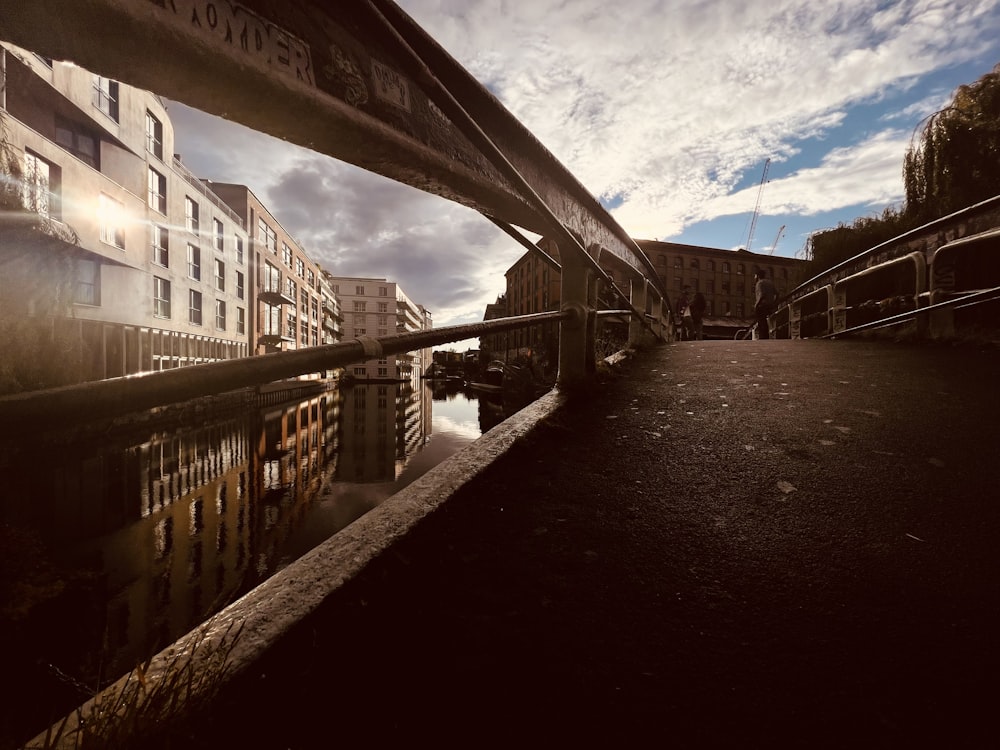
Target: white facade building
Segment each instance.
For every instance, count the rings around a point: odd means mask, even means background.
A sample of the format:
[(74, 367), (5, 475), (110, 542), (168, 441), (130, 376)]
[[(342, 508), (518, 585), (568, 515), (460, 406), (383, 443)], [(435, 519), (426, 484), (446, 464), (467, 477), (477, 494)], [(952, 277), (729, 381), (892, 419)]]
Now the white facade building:
[[(426, 330), (433, 327), (431, 315), (423, 306), (413, 302), (396, 283), (380, 278), (339, 277), (331, 275), (329, 281), (333, 292), (340, 301), (343, 321), (343, 340), (365, 337), (379, 338), (396, 334)], [(400, 355), (392, 355), (347, 367), (345, 371), (359, 381), (408, 381), (418, 384), (420, 376), (432, 360), (429, 348)]]
[(174, 157), (174, 132), (163, 101), (155, 94), (98, 76), (78, 66), (52, 61), (7, 43), (2, 44), (4, 97), (0, 104), (0, 183), (9, 186), (0, 196), (0, 259), (4, 266), (0, 287), (0, 313), (6, 320), (18, 316), (46, 324), (67, 346), (67, 366), (77, 370), (67, 381), (98, 379), (246, 356), (249, 352), (247, 261), (248, 233), (242, 220)]

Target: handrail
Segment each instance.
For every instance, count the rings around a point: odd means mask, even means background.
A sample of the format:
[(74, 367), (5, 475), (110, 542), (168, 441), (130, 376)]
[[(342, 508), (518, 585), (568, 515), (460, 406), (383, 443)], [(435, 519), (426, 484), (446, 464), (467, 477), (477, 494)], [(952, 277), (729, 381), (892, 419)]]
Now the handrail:
[(955, 297), (945, 301), (901, 313), (881, 319), (862, 324), (840, 331), (830, 333), (816, 338), (833, 338), (860, 331), (886, 327), (907, 322), (931, 311), (948, 307), (962, 308), (1000, 299), (1000, 286)]
[(810, 279), (801, 283), (786, 295), (786, 299), (790, 298), (800, 290), (825, 278), (831, 277), (846, 267), (868, 256), (893, 245), (900, 245), (915, 237), (928, 232), (936, 227), (945, 226), (952, 224), (961, 217), (981, 211), (985, 208), (1000, 206), (1000, 195), (985, 200), (929, 222), (883, 242), (851, 257), (821, 272)]
[(460, 340), (479, 337), (486, 333), (514, 330), (546, 321), (569, 321), (578, 315), (573, 309), (525, 315), (375, 338), (364, 336), (340, 343), (210, 363), (10, 395), (0, 398), (0, 422), (9, 433), (59, 422), (112, 418), (147, 409), (329, 369)]

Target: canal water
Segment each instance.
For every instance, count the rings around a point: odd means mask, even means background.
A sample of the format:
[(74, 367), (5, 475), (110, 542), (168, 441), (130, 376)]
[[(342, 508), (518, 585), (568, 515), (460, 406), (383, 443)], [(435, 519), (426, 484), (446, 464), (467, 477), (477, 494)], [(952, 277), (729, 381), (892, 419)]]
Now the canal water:
[(19, 697), (0, 704), (0, 750), (17, 746), (91, 696), (98, 687), (115, 680), (477, 438), (518, 408), (457, 385), (426, 381), (415, 388), (408, 383), (348, 385), (302, 401), (237, 413), (197, 427), (157, 430), (154, 426), (130, 435), (36, 448), (28, 437), (0, 454), (0, 635), (5, 651), (4, 681)]

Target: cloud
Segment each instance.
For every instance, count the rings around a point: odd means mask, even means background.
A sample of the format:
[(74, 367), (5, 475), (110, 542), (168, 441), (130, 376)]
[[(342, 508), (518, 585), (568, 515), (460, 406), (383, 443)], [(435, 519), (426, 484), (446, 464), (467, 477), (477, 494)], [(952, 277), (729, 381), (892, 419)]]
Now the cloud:
[[(996, 61), (1000, 34), (1000, 0), (842, 0), (833, 4), (796, 0), (635, 0), (619, 4), (594, 0), (399, 0), (401, 7), (497, 97), (635, 237), (675, 238), (693, 225), (750, 211), (756, 200), (761, 163), (771, 158), (771, 177), (761, 207), (770, 216), (830, 218), (837, 209), (877, 210), (902, 198), (901, 167), (908, 141), (920, 120), (950, 99), (946, 72), (976, 63), (986, 73)], [(201, 175), (248, 184), (313, 256), (337, 274), (386, 277), (399, 282), (410, 297), (431, 309), (437, 323), (477, 320), (504, 287), (503, 273), (524, 250), (474, 211), (300, 148), (239, 129), (200, 114), (175, 107), (184, 131), (206, 142), (216, 133), (225, 140), (204, 146), (184, 140), (185, 161), (199, 165)]]

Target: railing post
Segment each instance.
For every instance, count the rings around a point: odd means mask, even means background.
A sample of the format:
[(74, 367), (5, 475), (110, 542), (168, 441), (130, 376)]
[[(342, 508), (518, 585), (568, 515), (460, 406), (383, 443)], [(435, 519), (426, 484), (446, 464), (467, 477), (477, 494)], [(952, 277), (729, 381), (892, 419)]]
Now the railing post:
[(653, 297), (651, 304), (651, 319), (655, 325), (656, 337), (661, 341), (666, 340), (667, 333), (663, 318), (663, 309), (664, 307), (663, 300), (658, 294)]
[(592, 301), (596, 296), (595, 275), (586, 263), (573, 253), (566, 253), (562, 259), (561, 286), (562, 310), (574, 312), (573, 317), (560, 322), (558, 385), (565, 386), (584, 381), (595, 368), (594, 358), (596, 334), (596, 316), (590, 314), (593, 308)]
[[(637, 279), (633, 277), (630, 281), (630, 301), (633, 308), (641, 311), (644, 316), (646, 310), (647, 290), (646, 286), (647, 282), (644, 277)], [(629, 325), (629, 337), (628, 342), (630, 347), (634, 347), (641, 343), (645, 329), (645, 321), (643, 318), (633, 315), (630, 320)]]

